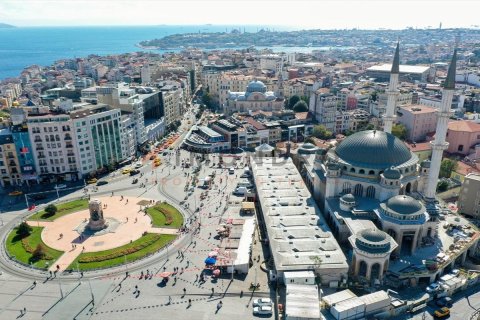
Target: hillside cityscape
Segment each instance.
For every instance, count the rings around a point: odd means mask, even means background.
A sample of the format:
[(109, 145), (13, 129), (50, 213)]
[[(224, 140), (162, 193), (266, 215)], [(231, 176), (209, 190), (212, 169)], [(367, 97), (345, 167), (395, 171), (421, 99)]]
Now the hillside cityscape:
[(267, 27), (250, 33), (239, 27), (224, 31), (174, 34), (136, 43), (138, 52), (65, 58), (48, 65), (27, 65), (18, 76), (0, 80), (0, 295), (0, 319), (250, 319), (480, 319), (480, 163), (480, 29), (446, 28), (389, 30), (315, 30), (277, 31)]

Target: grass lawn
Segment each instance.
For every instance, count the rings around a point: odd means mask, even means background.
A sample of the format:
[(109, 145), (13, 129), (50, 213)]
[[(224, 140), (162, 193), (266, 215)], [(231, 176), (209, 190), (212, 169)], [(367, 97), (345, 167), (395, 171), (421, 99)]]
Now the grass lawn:
[(42, 210), (29, 217), (28, 220), (39, 220), (52, 221), (62, 216), (75, 212), (83, 210), (88, 209), (88, 199), (82, 199), (80, 200), (76, 200), (56, 205), (58, 210), (55, 215), (49, 217), (44, 210)]
[[(153, 227), (180, 228), (183, 224), (183, 217), (181, 213), (174, 207), (166, 203), (161, 203), (147, 209), (147, 213), (150, 217), (152, 219), (152, 223)], [(163, 210), (172, 217), (172, 221), (169, 225), (166, 220), (167, 220), (165, 214), (160, 210)]]
[(10, 255), (20, 262), (27, 264), (31, 262), (33, 266), (42, 269), (46, 269), (47, 267), (46, 262), (50, 265), (54, 264), (57, 259), (64, 253), (46, 246), (41, 239), (41, 233), (44, 227), (32, 227), (32, 232), (27, 238), (28, 243), (31, 248), (36, 248), (38, 244), (42, 243), (45, 246), (47, 255), (54, 259), (48, 260), (44, 260), (32, 261), (32, 254), (26, 251), (22, 243), (21, 239), (16, 233), (16, 227), (8, 236), (6, 242), (6, 248)]
[[(176, 235), (161, 235), (150, 233), (133, 242), (123, 246), (113, 249), (103, 251), (80, 254), (71, 264), (68, 269), (75, 270), (86, 270), (106, 268), (124, 264), (141, 258), (156, 252), (176, 238)], [(86, 259), (94, 257), (119, 254), (122, 251), (131, 249), (145, 242), (153, 241), (157, 236), (161, 236), (151, 244), (137, 251), (110, 259), (101, 261), (87, 262), (78, 262), (82, 259)]]

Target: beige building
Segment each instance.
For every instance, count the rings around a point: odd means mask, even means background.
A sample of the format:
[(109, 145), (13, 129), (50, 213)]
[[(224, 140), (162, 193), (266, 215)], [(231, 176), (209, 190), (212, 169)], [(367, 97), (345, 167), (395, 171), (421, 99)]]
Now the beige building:
[(274, 92), (268, 91), (264, 83), (260, 81), (254, 80), (247, 85), (246, 92), (233, 92), (229, 91), (229, 96), (224, 105), (223, 108), (224, 113), (231, 114), (238, 112), (242, 113), (252, 111), (281, 111), (284, 107), (284, 99), (276, 96)]
[(9, 129), (4, 129), (0, 131), (0, 183), (2, 187), (20, 185), (22, 184), (22, 181), (19, 163), (15, 145), (11, 133)]
[(401, 106), (397, 111), (397, 122), (404, 125), (407, 130), (407, 140), (416, 142), (425, 141), (427, 133), (435, 132), (437, 116), (436, 115), (436, 109), (434, 108), (422, 105), (407, 105), (405, 106)]
[(459, 195), (458, 204), (458, 212), (471, 216), (478, 217), (480, 216), (480, 174), (476, 173), (468, 173), (465, 178)]

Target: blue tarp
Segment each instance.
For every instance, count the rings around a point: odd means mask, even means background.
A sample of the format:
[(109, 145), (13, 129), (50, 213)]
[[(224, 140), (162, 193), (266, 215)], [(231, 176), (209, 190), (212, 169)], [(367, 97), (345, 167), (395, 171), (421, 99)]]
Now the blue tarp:
[(216, 263), (216, 259), (213, 257), (209, 257), (207, 258), (206, 258), (204, 262), (206, 263), (204, 264), (214, 264)]

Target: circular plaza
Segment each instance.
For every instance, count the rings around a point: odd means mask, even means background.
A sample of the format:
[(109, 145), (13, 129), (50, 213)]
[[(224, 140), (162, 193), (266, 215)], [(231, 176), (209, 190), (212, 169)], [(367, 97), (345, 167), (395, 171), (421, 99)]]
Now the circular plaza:
[(8, 253), (11, 258), (25, 265), (54, 272), (67, 270), (76, 271), (83, 271), (108, 268), (132, 262), (153, 254), (157, 252), (174, 241), (183, 223), (183, 216), (176, 208), (165, 202), (156, 202), (150, 199), (112, 195), (95, 198), (75, 200), (52, 206), (48, 206), (28, 218), (17, 227), (13, 229), (7, 237), (6, 248)]

